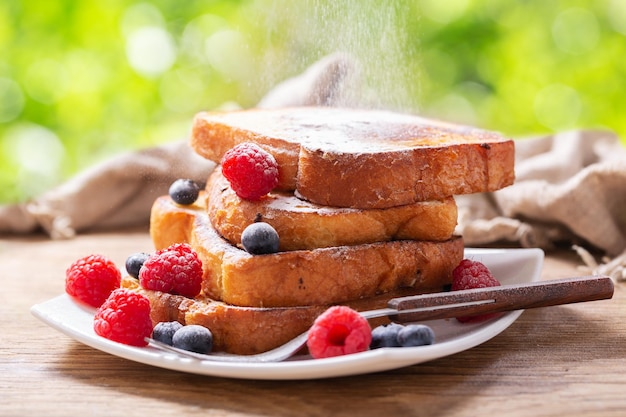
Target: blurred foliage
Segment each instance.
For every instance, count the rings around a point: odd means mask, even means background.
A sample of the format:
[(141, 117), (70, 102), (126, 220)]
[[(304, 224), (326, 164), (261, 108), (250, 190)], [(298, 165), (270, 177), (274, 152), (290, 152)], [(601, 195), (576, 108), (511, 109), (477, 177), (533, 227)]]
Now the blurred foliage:
[(201, 110), (226, 108), (231, 102), (243, 107), (253, 106), (276, 82), (299, 73), (322, 56), (337, 51), (349, 52), (361, 62), (367, 88), (355, 94), (355, 100), (377, 107), (393, 108), (496, 130), (515, 137), (579, 128), (609, 128), (626, 138), (626, 77), (626, 2), (619, 0), (524, 1), (488, 0), (343, 1), (319, 0), (189, 0), (182, 2), (162, 0), (3, 0), (0, 4), (0, 202), (20, 201), (39, 194), (86, 167), (120, 152), (185, 138), (192, 115)]

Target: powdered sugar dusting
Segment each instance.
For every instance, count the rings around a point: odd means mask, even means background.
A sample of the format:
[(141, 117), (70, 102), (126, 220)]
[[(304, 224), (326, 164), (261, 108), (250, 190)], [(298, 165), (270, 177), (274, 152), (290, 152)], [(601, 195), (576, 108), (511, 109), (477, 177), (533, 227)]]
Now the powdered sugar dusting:
[(297, 142), (308, 148), (348, 153), (359, 153), (397, 151), (418, 147), (429, 147), (472, 142), (482, 142), (501, 139), (497, 134), (469, 127), (424, 119), (413, 115), (380, 110), (313, 108), (303, 107), (279, 110), (226, 113), (212, 116), (223, 122), (259, 135), (280, 139), (289, 142)]

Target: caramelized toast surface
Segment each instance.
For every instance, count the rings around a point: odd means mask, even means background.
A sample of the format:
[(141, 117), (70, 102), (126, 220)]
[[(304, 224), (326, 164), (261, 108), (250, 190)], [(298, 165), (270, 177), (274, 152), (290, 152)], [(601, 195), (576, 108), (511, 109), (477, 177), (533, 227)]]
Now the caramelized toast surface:
[(376, 110), (344, 109), (321, 107), (301, 107), (280, 109), (258, 109), (221, 113), (202, 112), (196, 115), (192, 126), (191, 145), (199, 155), (219, 163), (225, 152), (239, 143), (249, 141), (257, 143), (275, 157), (279, 165), (279, 189), (294, 191), (304, 199), (320, 205), (359, 208), (384, 208), (410, 204), (421, 201), (440, 200), (453, 195), (495, 191), (514, 182), (514, 142), (495, 133), (464, 126), (425, 119), (417, 116)]
[(286, 342), (309, 328), (317, 316), (325, 310), (328, 306), (313, 306), (282, 308), (261, 308), (234, 306), (205, 297), (190, 298), (141, 288), (137, 280), (126, 276), (122, 281), (122, 286), (145, 295), (150, 300), (152, 321), (155, 326), (158, 322), (176, 321), (187, 325), (196, 324), (209, 328), (213, 335), (213, 350), (239, 354), (254, 354), (269, 350)]
[(270, 224), (276, 229), (280, 237), (280, 250), (287, 251), (369, 243), (404, 239), (441, 241), (450, 239), (457, 224), (457, 208), (453, 196), (440, 201), (430, 201), (383, 209), (357, 209), (320, 206), (300, 199), (287, 192), (273, 192), (258, 201), (247, 201), (237, 196), (221, 173), (219, 165), (211, 175), (207, 183), (208, 203), (207, 208), (210, 222), (220, 235), (235, 245), (241, 245), (241, 234), (246, 227), (256, 221), (261, 220)]
[[(196, 324), (209, 328), (213, 334), (214, 350), (244, 355), (263, 352), (280, 346), (310, 328), (317, 316), (327, 309), (329, 305), (263, 308), (234, 306), (202, 296), (192, 299), (181, 296), (141, 288), (135, 278), (125, 277), (122, 281), (122, 286), (145, 295), (150, 300), (152, 324), (167, 321), (177, 321), (186, 325)], [(420, 294), (425, 292), (410, 288), (405, 288), (384, 295), (363, 299), (349, 301), (343, 304), (360, 311), (382, 308), (386, 307), (390, 298)], [(386, 318), (369, 320), (372, 327), (389, 322)]]
[(177, 205), (168, 197), (161, 197), (155, 201), (151, 214), (151, 235), (157, 250), (178, 242), (188, 242), (198, 253), (203, 263), (204, 275), (202, 290), (206, 296), (232, 305), (258, 307), (280, 307), (335, 304), (351, 300), (366, 298), (407, 287), (422, 291), (441, 287), (450, 283), (452, 270), (461, 262), (463, 254), (463, 240), (459, 237), (454, 237), (442, 242), (405, 240), (305, 250), (289, 251), (266, 255), (252, 255), (236, 247), (220, 236), (210, 223), (206, 208), (206, 194), (202, 194), (196, 205), (185, 207)]

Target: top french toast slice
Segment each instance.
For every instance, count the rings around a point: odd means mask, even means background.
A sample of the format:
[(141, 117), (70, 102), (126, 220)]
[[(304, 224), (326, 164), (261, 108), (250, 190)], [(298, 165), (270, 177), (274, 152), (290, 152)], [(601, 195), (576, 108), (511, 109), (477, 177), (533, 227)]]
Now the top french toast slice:
[(191, 135), (191, 146), (200, 155), (217, 163), (229, 149), (243, 142), (255, 142), (273, 155), (279, 164), (279, 190), (295, 191), (301, 197), (318, 205), (358, 208), (385, 208), (431, 200), (438, 200), (455, 195), (494, 191), (512, 184), (514, 180), (514, 142), (493, 132), (388, 111), (321, 107), (296, 107), (279, 109), (257, 109), (229, 112), (203, 112), (195, 115)]

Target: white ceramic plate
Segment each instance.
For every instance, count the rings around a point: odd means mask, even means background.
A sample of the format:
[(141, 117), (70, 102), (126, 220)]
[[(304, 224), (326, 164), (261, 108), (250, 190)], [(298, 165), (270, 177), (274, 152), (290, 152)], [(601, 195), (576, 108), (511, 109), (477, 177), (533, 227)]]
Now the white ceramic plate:
[[(417, 364), (457, 353), (474, 347), (485, 342), (505, 330), (521, 315), (522, 311), (510, 312), (490, 321), (478, 324), (462, 324), (454, 320), (436, 320), (424, 323), (432, 327), (436, 336), (436, 344), (409, 348), (384, 348), (333, 358), (312, 360), (308, 357), (296, 357), (287, 361), (276, 363), (216, 362), (186, 357), (174, 353), (164, 352), (151, 347), (139, 348), (117, 343), (96, 335), (93, 330), (93, 311), (80, 306), (65, 294), (32, 307), (32, 314), (52, 327), (84, 344), (113, 355), (149, 365), (190, 373), (233, 378), (278, 380), (327, 378), (384, 371)], [(540, 249), (466, 249), (465, 257), (485, 263), (502, 284), (526, 283), (539, 281), (544, 256)]]

